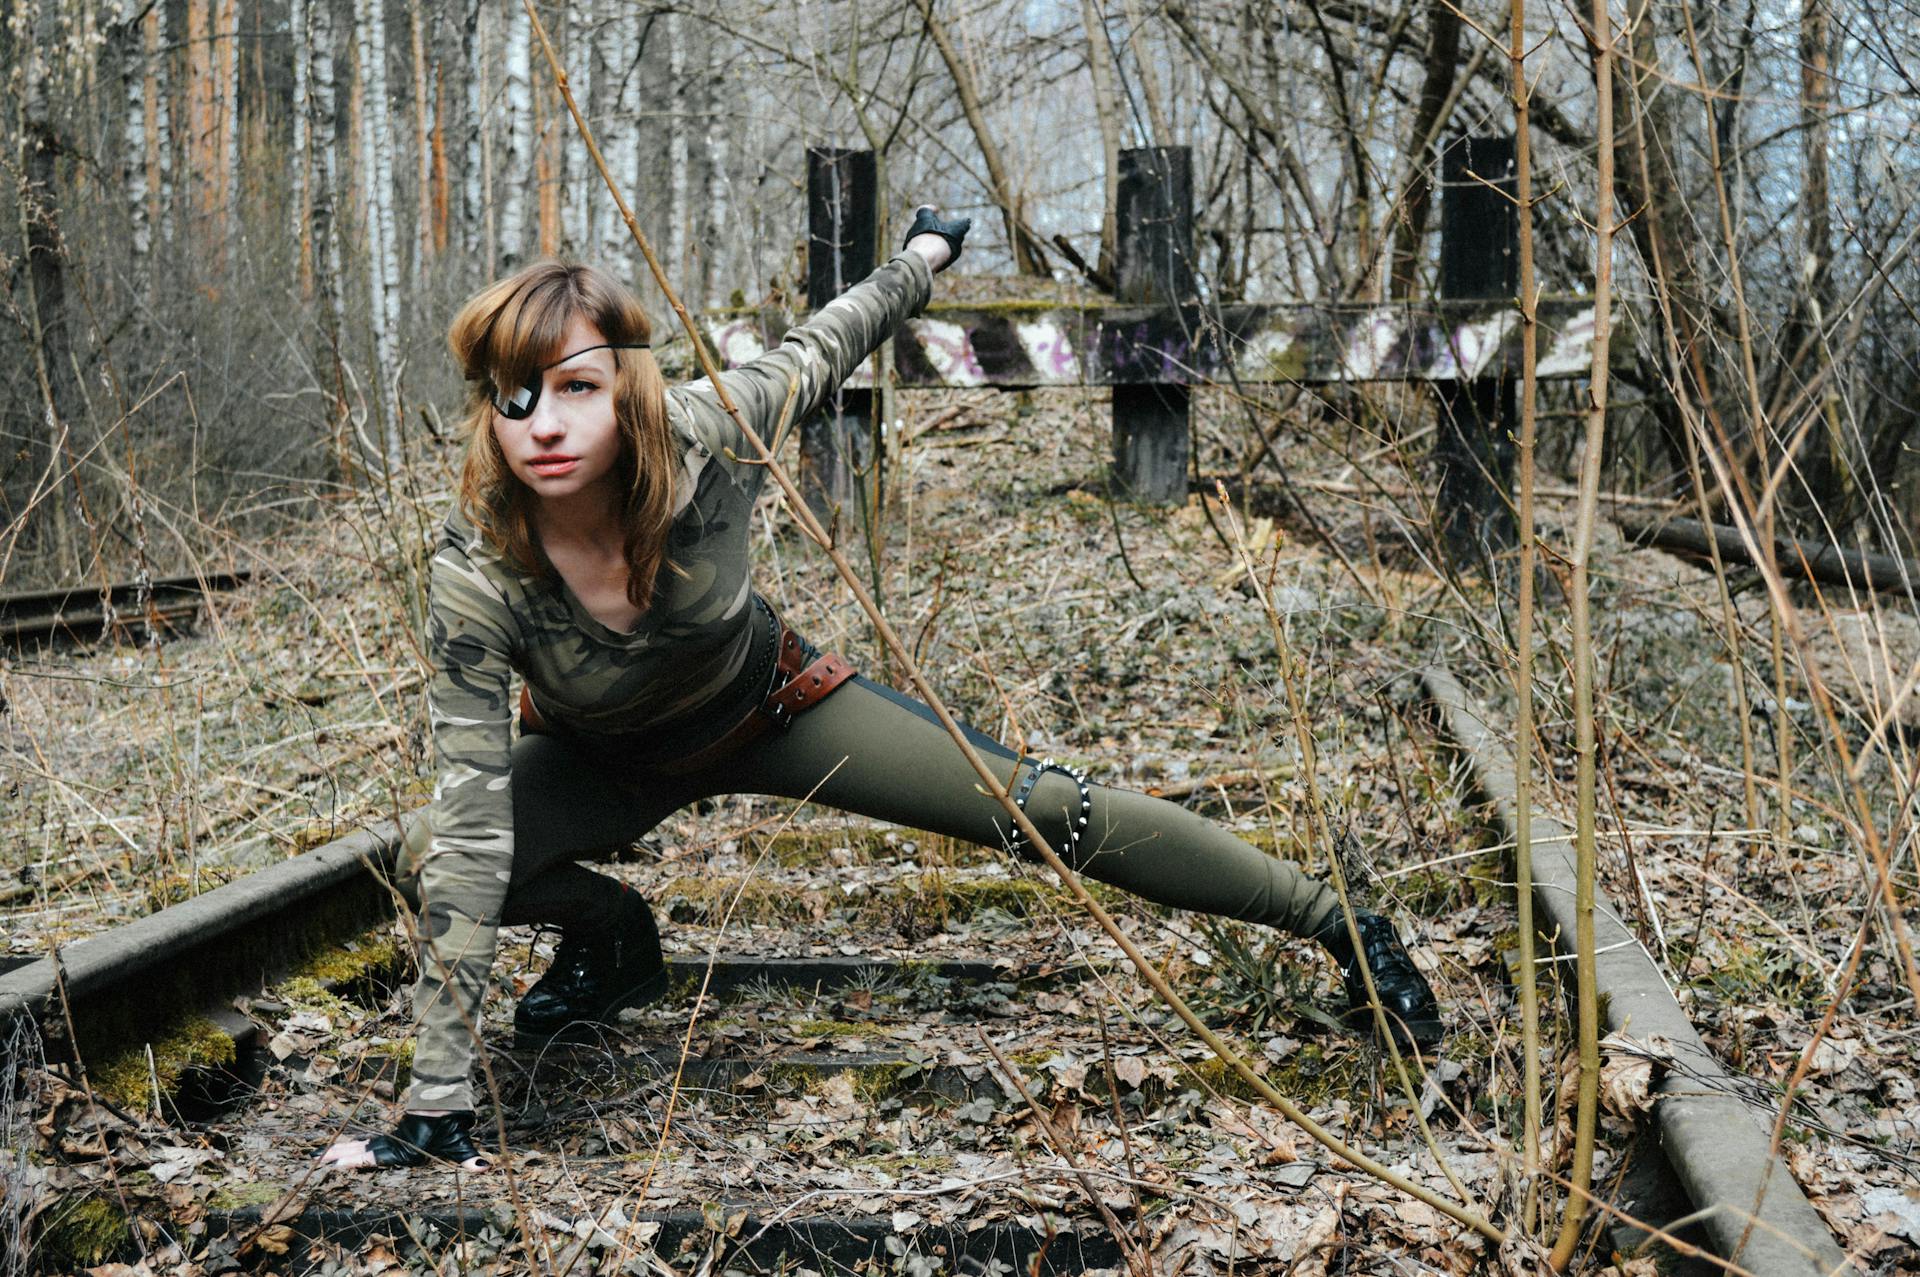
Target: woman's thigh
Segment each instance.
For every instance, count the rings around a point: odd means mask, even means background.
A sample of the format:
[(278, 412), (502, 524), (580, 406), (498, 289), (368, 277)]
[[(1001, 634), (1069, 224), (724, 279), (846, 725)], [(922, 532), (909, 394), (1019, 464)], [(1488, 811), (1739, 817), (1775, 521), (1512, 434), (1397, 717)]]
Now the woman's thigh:
[[(752, 792), (813, 801), (820, 805), (988, 845), (999, 845), (1007, 818), (930, 710), (919, 702), (864, 678), (855, 678), (796, 719), (788, 730), (763, 739), (697, 778), (711, 792)], [(1004, 746), (970, 727), (967, 736), (1008, 785), (1018, 757)]]
[[(518, 886), (557, 864), (604, 857), (609, 851), (633, 844), (678, 808), (702, 795), (689, 778), (661, 776), (623, 762), (618, 755), (561, 737), (534, 734), (524, 736), (513, 745), (509, 781), (512, 790), (515, 840), (512, 885)], [(429, 836), (424, 811), (408, 832), (398, 866), (399, 886), (409, 893)]]

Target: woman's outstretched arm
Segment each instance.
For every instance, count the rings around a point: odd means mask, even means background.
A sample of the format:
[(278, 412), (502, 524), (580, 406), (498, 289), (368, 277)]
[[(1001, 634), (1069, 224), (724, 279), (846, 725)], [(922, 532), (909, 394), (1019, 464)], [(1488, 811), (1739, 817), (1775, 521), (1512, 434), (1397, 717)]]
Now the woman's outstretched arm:
[[(863, 280), (788, 332), (778, 348), (721, 377), (729, 396), (762, 440), (770, 440), (785, 408), (789, 383), (796, 383), (790, 421), (796, 424), (819, 409), (830, 395), (905, 320), (919, 313), (931, 298), (933, 276), (955, 259), (971, 220), (942, 221), (929, 213), (916, 218), (905, 248)], [(713, 394), (710, 382), (688, 383), (682, 390), (704, 442), (718, 456), (751, 457), (751, 453)]]

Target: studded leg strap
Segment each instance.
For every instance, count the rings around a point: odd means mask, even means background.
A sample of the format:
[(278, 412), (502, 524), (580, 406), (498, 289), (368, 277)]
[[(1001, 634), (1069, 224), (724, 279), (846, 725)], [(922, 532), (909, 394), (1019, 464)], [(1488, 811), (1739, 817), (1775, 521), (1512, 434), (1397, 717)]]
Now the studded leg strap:
[[(1086, 835), (1091, 811), (1091, 786), (1086, 774), (1048, 757), (1037, 765), (1027, 761), (1029, 770), (1016, 787), (1012, 797), (1023, 813), (1041, 775), (1050, 771), (1062, 774), (1075, 782), (1079, 790), (1080, 808), (1077, 817), (1069, 821), (1065, 862), (1077, 869), (1079, 846)], [(1016, 826), (1008, 841), (1009, 850), (1024, 859), (1038, 860), (1029, 842)]]

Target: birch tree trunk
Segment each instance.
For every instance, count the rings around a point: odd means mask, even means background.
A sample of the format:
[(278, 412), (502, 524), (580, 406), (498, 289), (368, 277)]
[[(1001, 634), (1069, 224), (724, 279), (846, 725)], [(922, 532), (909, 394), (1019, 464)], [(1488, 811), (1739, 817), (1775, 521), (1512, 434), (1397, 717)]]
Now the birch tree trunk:
[(498, 243), (508, 267), (517, 264), (527, 256), (526, 229), (526, 192), (534, 142), (529, 72), (530, 25), (524, 7), (512, 5), (506, 30), (504, 91), (507, 126), (506, 145), (499, 161), (503, 175)]
[(711, 304), (717, 296), (716, 286), (726, 235), (728, 138), (723, 107), (727, 100), (722, 84), (723, 70), (719, 42), (709, 38), (704, 41), (704, 102), (703, 155), (706, 178), (699, 249), (701, 261), (701, 299), (704, 304)]
[(551, 102), (556, 111), (562, 109), (542, 78), (530, 82), (529, 95), (533, 104), (532, 120), (535, 151), (535, 179), (539, 256), (551, 256), (559, 251), (560, 224), (559, 211), (560, 180), (557, 173), (559, 153), (558, 119), (548, 111)]
[[(561, 129), (564, 139), (564, 164), (569, 247), (572, 254), (587, 261), (593, 259), (596, 226), (593, 182), (599, 178), (586, 152), (582, 134), (561, 111)], [(603, 63), (603, 51), (598, 37), (599, 15), (596, 0), (582, 0), (577, 9), (569, 9), (566, 20), (569, 44), (574, 52), (571, 62), (580, 68), (573, 85), (576, 97), (598, 136), (602, 133), (603, 115), (596, 109), (595, 92), (603, 87), (606, 77), (597, 63)]]
[(313, 181), (311, 232), (314, 246), (317, 293), (335, 339), (345, 326), (341, 252), (337, 208), (340, 187), (338, 157), (339, 141), (337, 67), (332, 9), (327, 0), (311, 0), (309, 8), (311, 71), (313, 101), (312, 146), (318, 161)]
[(151, 247), (150, 201), (151, 193), (149, 181), (151, 128), (148, 96), (150, 79), (143, 30), (125, 30), (119, 42), (122, 55), (122, 88), (125, 100), (123, 176), (130, 226), (130, 248), (135, 264), (144, 264)]
[(669, 119), (664, 123), (668, 141), (667, 271), (676, 282), (685, 278), (687, 255), (688, 161), (686, 89), (685, 27), (678, 13), (669, 12), (663, 21), (668, 50)]
[[(396, 346), (398, 335), (397, 297), (399, 278), (392, 199), (392, 160), (383, 13), (378, 0), (355, 0), (356, 58), (361, 89), (360, 130), (361, 174), (368, 249), (369, 317), (374, 337), (378, 387), (374, 402), (379, 405), (378, 456), (368, 460), (393, 465), (399, 460), (398, 422), (394, 407), (387, 403), (397, 366)], [(370, 438), (362, 446), (375, 446)]]
[(238, 222), (240, 155), (240, 90), (238, 48), (238, 0), (218, 0), (215, 60), (218, 79), (216, 103), (219, 132), (218, 203), (220, 222), (218, 233), (223, 246)]
[[(645, 82), (641, 67), (644, 25), (651, 20), (636, 10), (620, 16), (622, 59), (618, 66), (618, 82), (621, 87), (618, 110), (621, 116), (621, 143), (612, 153), (613, 170), (629, 191), (641, 189), (642, 135), (639, 118), (645, 99), (642, 86)], [(607, 243), (620, 245), (620, 260), (631, 270), (635, 264), (634, 249), (630, 236), (610, 198), (605, 203), (609, 220)]]
[(433, 253), (432, 193), (433, 189), (430, 107), (423, 16), (420, 0), (410, 0), (408, 8), (414, 103), (414, 131), (416, 211), (415, 257), (411, 274), (416, 287), (424, 286)]
[(433, 122), (431, 136), (431, 177), (432, 199), (431, 240), (432, 252), (436, 258), (446, 252), (449, 236), (449, 206), (450, 200), (445, 121), (444, 65), (438, 58), (432, 64)]
[(1133, 57), (1153, 136), (1145, 139), (1147, 145), (1174, 145), (1178, 143), (1165, 110), (1153, 59), (1153, 52), (1145, 36), (1145, 27), (1137, 11), (1135, 0), (1123, 0), (1124, 11), (1129, 28), (1128, 44)]
[[(16, 0), (14, 31), (29, 36), (22, 67), (22, 123), (20, 167), (27, 181), (16, 204), (20, 234), (26, 250), (25, 293), (32, 360), (45, 426), (32, 437), (31, 473), (54, 475), (73, 422), (68, 330), (66, 318), (64, 260), (60, 251), (59, 214), (56, 202), (57, 156), (63, 148), (51, 118), (54, 96), (48, 54), (60, 48), (60, 25), (53, 5), (31, 6), (31, 0)], [(61, 574), (80, 575), (81, 567), (73, 542), (66, 485), (77, 482), (76, 474), (54, 479), (55, 494), (47, 504), (52, 527), (52, 560)]]
[(172, 163), (173, 140), (170, 103), (171, 77), (168, 73), (172, 53), (168, 48), (165, 6), (157, 3), (149, 9), (143, 22), (146, 56), (146, 85), (145, 98), (148, 134), (149, 189), (155, 198), (160, 240), (163, 245), (171, 244), (174, 237)]
[(462, 64), (466, 78), (465, 93), (466, 118), (462, 135), (461, 203), (462, 221), (462, 244), (470, 257), (481, 258), (492, 248), (485, 223), (490, 211), (482, 214), (486, 202), (483, 178), (486, 170), (483, 139), (488, 127), (486, 90), (487, 74), (486, 39), (490, 6), (483, 0), (471, 0), (462, 27)]
[(310, 88), (311, 37), (306, 0), (289, 0), (289, 29), (292, 49), (293, 93), (291, 111), (291, 233), (296, 247), (297, 271), (302, 298), (310, 298), (313, 290), (313, 242), (311, 236), (309, 123), (312, 107)]
[(1116, 279), (1117, 204), (1119, 181), (1119, 155), (1121, 147), (1121, 110), (1113, 54), (1099, 0), (1080, 0), (1088, 51), (1088, 63), (1093, 89), (1093, 103), (1101, 137), (1103, 156), (1103, 187), (1101, 228), (1097, 259), (1099, 272), (1109, 280)]
[(186, 177), (190, 193), (189, 206), (194, 226), (194, 238), (203, 246), (206, 242), (206, 228), (219, 204), (215, 184), (217, 168), (216, 127), (214, 104), (215, 73), (212, 63), (210, 7), (216, 0), (186, 0), (187, 130), (187, 154)]
[[(1424, 74), (1421, 91), (1407, 138), (1408, 146), (1421, 147), (1434, 130), (1454, 83), (1458, 65), (1462, 25), (1459, 11), (1445, 0), (1430, 0)], [(1418, 287), (1423, 243), (1432, 205), (1433, 178), (1438, 154), (1430, 152), (1409, 156), (1401, 219), (1395, 229), (1389, 261), (1389, 294), (1397, 299), (1413, 296)]]
[(1048, 273), (1043, 249), (1026, 226), (1022, 198), (1013, 184), (987, 124), (971, 71), (960, 57), (944, 24), (936, 17), (932, 0), (917, 0), (928, 32), (934, 41), (954, 83), (955, 90), (988, 171), (991, 194), (1001, 210), (1006, 236), (1018, 272), (1023, 275), (1045, 277)]

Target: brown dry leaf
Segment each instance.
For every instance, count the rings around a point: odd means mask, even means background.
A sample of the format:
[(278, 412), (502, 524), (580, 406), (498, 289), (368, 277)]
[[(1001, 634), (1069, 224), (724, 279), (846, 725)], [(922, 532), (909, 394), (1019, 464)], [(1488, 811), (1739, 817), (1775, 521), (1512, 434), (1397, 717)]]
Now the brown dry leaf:
[(1671, 1044), (1659, 1035), (1652, 1035), (1646, 1040), (1637, 1039), (1616, 1031), (1598, 1043), (1602, 1057), (1599, 1087), (1603, 1106), (1608, 1112), (1631, 1121), (1651, 1109), (1655, 1101), (1656, 1067), (1663, 1068), (1672, 1058)]
[(1499, 1246), (1497, 1254), (1498, 1270), (1503, 1277), (1552, 1277), (1553, 1271), (1548, 1264), (1548, 1251), (1537, 1242), (1514, 1228), (1506, 1241)]
[(1861, 1043), (1853, 1038), (1839, 1039), (1830, 1036), (1822, 1039), (1815, 1048), (1810, 1063), (1810, 1070), (1815, 1076), (1830, 1077), (1845, 1072), (1859, 1056)]
[(1113, 1072), (1118, 1079), (1132, 1089), (1139, 1089), (1143, 1084), (1147, 1075), (1147, 1069), (1144, 1061), (1138, 1056), (1120, 1056), (1113, 1061)]
[(251, 1236), (243, 1250), (270, 1253), (276, 1255), (285, 1255), (298, 1235), (290, 1225), (276, 1224), (261, 1229)]
[(1626, 1259), (1601, 1271), (1598, 1277), (1660, 1277), (1660, 1268), (1654, 1259), (1642, 1257)]

